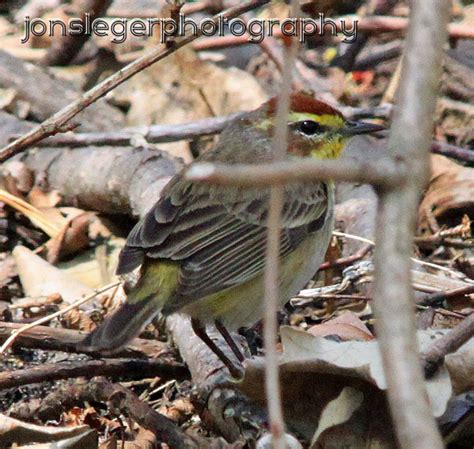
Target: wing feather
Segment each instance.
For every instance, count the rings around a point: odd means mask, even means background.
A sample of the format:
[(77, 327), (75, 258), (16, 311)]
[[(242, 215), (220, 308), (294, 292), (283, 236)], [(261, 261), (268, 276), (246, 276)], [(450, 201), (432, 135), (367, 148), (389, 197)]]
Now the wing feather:
[[(181, 266), (177, 290), (163, 311), (171, 312), (194, 300), (243, 283), (261, 273), (265, 263), (266, 231), (269, 197), (269, 190), (241, 190), (237, 187), (224, 193), (220, 187), (205, 187), (192, 184), (179, 177), (166, 190), (163, 196), (131, 232), (119, 261), (118, 274), (129, 271), (142, 263), (145, 257), (180, 261)], [(291, 185), (285, 188), (284, 203), (282, 214), (281, 257), (291, 253), (303, 239), (320, 228), (326, 219), (328, 190), (326, 184), (316, 182)]]

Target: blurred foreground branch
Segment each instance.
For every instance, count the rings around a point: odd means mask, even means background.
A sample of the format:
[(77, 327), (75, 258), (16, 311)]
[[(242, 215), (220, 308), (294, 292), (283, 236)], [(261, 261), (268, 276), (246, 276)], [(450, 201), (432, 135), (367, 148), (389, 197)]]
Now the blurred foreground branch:
[(440, 80), (442, 52), (447, 36), (446, 30), (450, 3), (443, 0), (417, 0), (412, 3), (411, 15), (405, 50), (398, 103), (395, 112), (389, 142), (389, 153), (394, 159), (404, 161), (406, 169), (406, 183), (395, 189), (381, 191), (377, 222), (376, 245), (374, 257), (376, 272), (374, 288), (374, 305), (377, 321), (376, 327), (387, 381), (389, 402), (400, 446), (405, 449), (442, 449), (443, 445), (428, 402), (421, 365), (417, 354), (416, 329), (413, 305), (413, 293), (410, 280), (412, 245), (416, 221), (418, 202), (429, 176), (429, 151), (438, 86)]

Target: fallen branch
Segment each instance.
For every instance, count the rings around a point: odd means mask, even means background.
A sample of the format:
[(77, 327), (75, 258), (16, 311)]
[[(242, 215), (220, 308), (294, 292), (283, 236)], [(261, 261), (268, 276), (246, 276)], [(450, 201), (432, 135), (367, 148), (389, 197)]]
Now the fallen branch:
[[(43, 67), (28, 63), (0, 49), (0, 85), (4, 88), (14, 89), (16, 98), (28, 103), (28, 117), (40, 122), (46, 120), (59, 110), (68, 106), (69, 102), (81, 95), (81, 91), (70, 82), (64, 79), (53, 76)], [(110, 130), (124, 125), (124, 116), (120, 110), (105, 102), (101, 102), (93, 105), (80, 113), (76, 118), (81, 124), (81, 130), (90, 132)], [(66, 130), (75, 124), (64, 122), (56, 127), (58, 131)], [(26, 126), (30, 127), (32, 122), (19, 122)], [(33, 128), (28, 130), (28, 133), (38, 128), (37, 123)]]
[[(42, 326), (35, 326), (35, 327), (23, 332), (16, 337), (15, 342), (16, 345), (27, 348), (66, 352), (71, 353), (78, 353), (77, 344), (83, 340), (86, 334), (80, 331)], [(130, 344), (112, 356), (119, 357), (137, 358), (146, 357), (153, 358), (161, 356), (163, 354), (172, 352), (171, 348), (164, 343), (156, 340), (150, 340), (135, 338)], [(25, 326), (23, 324), (3, 322), (0, 322), (0, 342), (4, 342), (14, 332)]]
[[(14, 155), (17, 154), (45, 137), (61, 130), (64, 125), (81, 111), (136, 74), (158, 61), (163, 59), (185, 45), (200, 37), (200, 32), (180, 39), (176, 39), (171, 47), (161, 46), (131, 63), (122, 69), (118, 71), (85, 93), (78, 99), (65, 107), (46, 120), (40, 125), (0, 150), (0, 162), (3, 162)], [(228, 9), (222, 13), (210, 19), (216, 23), (223, 18), (228, 20), (264, 4), (269, 0), (250, 0), (234, 7)]]
[(126, 128), (120, 131), (108, 132), (80, 133), (69, 133), (45, 139), (36, 146), (45, 147), (66, 147), (101, 146), (120, 146), (131, 145), (133, 139), (138, 136), (142, 137), (149, 143), (165, 143), (189, 139), (193, 139), (197, 137), (211, 135), (220, 133), (227, 124), (236, 118), (239, 114), (234, 114), (226, 116), (209, 118), (187, 123), (175, 125), (153, 125), (130, 128)]
[(443, 362), (446, 355), (454, 352), (458, 349), (473, 337), (474, 337), (474, 313), (473, 312), (445, 335), (436, 340), (421, 357), (424, 364), (424, 370), (426, 378), (431, 378), (437, 371)]
[(427, 306), (432, 306), (441, 302), (445, 300), (466, 295), (474, 294), (474, 284), (471, 284), (464, 287), (453, 289), (448, 291), (432, 293), (427, 295), (417, 303), (420, 305)]
[(102, 378), (97, 378), (93, 381), (75, 381), (60, 387), (37, 404), (31, 407), (26, 404), (22, 404), (18, 407), (13, 407), (9, 415), (30, 419), (33, 417), (44, 421), (58, 418), (62, 412), (86, 402), (100, 402), (107, 403), (112, 411), (118, 414), (122, 413), (144, 428), (153, 432), (159, 442), (167, 443), (173, 449), (208, 447), (199, 445), (199, 440), (191, 438), (170, 420), (157, 412), (147, 404), (139, 399), (133, 392), (117, 384), (113, 384)]
[(439, 154), (459, 160), (472, 163), (474, 162), (474, 151), (455, 146), (447, 143), (439, 142), (432, 142), (431, 153)]
[[(92, 34), (90, 33), (84, 33), (77, 35), (67, 34), (58, 38), (54, 39), (47, 53), (40, 63), (49, 66), (64, 66), (71, 62), (83, 47)], [(80, 3), (83, 10), (81, 14), (81, 22), (85, 24), (86, 18), (86, 14), (89, 14), (91, 22), (103, 15), (112, 2), (112, 0), (89, 0), (85, 2)]]
[(107, 376), (130, 380), (139, 379), (146, 377), (159, 377), (164, 381), (172, 379), (183, 380), (189, 377), (189, 372), (184, 365), (169, 358), (167, 359), (115, 359), (93, 360), (83, 360), (72, 362), (62, 362), (54, 364), (44, 364), (31, 368), (9, 371), (4, 371), (0, 373), (0, 390), (9, 388), (13, 388), (40, 382), (48, 382), (71, 378), (84, 377), (88, 379), (98, 376)]

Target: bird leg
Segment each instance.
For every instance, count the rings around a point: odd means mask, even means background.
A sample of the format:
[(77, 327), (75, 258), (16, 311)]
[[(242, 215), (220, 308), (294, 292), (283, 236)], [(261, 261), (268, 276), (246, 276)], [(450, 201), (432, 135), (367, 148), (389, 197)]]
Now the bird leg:
[(206, 329), (199, 320), (195, 319), (191, 319), (191, 325), (194, 332), (211, 350), (222, 362), (228, 369), (231, 375), (236, 378), (242, 378), (242, 369), (233, 363), (216, 344), (208, 335)]
[(219, 320), (215, 320), (215, 324), (216, 328), (220, 333), (240, 363), (244, 363), (245, 357), (233, 338), (224, 325)]

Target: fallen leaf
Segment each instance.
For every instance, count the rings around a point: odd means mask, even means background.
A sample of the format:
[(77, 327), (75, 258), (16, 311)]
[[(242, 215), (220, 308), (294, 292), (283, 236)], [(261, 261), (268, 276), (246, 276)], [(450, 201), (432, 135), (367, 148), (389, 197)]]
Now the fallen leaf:
[(441, 155), (431, 155), (431, 177), (430, 182), (423, 199), (419, 207), (419, 216), (418, 227), (420, 234), (428, 234), (432, 231), (436, 231), (433, 227), (433, 221), (446, 220), (454, 215), (460, 218), (456, 222), (456, 224), (460, 223), (465, 213), (470, 217), (474, 216), (474, 169), (469, 167), (462, 166)]
[(374, 339), (373, 335), (365, 325), (355, 313), (348, 311), (335, 318), (322, 324), (315, 325), (309, 328), (308, 332), (315, 336), (320, 336), (322, 337), (332, 335), (338, 336), (341, 340), (346, 341), (356, 340), (359, 341), (369, 341)]

